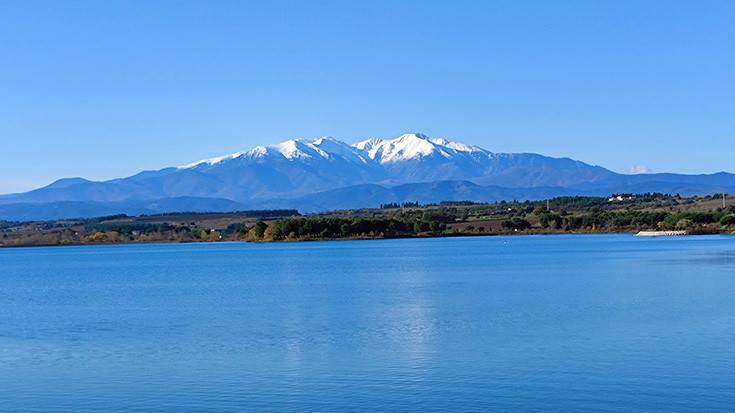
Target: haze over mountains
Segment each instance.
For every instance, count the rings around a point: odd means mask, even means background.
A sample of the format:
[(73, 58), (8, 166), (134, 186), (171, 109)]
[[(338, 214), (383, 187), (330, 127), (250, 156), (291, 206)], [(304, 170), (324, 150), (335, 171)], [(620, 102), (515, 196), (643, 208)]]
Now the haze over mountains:
[(485, 201), (539, 199), (564, 195), (609, 195), (615, 193), (661, 192), (689, 196), (735, 191), (735, 175), (723, 172), (708, 175), (654, 174), (626, 175), (566, 158), (553, 158), (531, 153), (496, 153), (477, 147), (416, 134), (406, 134), (391, 140), (372, 139), (352, 144), (330, 138), (290, 140), (273, 146), (259, 146), (249, 151), (201, 161), (189, 165), (142, 172), (126, 178), (97, 182), (76, 178), (62, 179), (42, 188), (20, 194), (0, 195), (0, 220), (28, 220), (99, 216), (122, 213), (133, 214), (190, 211), (206, 212), (274, 208), (296, 208), (303, 212), (378, 206), (382, 203), (416, 201), (423, 203), (457, 200)]

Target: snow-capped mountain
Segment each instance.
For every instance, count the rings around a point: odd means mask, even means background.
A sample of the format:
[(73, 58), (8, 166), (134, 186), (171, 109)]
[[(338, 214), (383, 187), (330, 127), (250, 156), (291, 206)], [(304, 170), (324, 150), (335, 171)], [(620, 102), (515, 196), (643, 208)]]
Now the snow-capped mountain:
[(440, 139), (431, 139), (421, 134), (405, 134), (397, 138), (390, 140), (382, 140), (374, 138), (350, 145), (330, 137), (324, 137), (317, 139), (294, 139), (270, 146), (258, 146), (247, 152), (240, 152), (230, 155), (208, 159), (180, 167), (181, 169), (192, 168), (204, 165), (211, 166), (240, 158), (247, 159), (264, 159), (270, 157), (282, 157), (288, 160), (329, 159), (341, 158), (358, 163), (369, 164), (375, 162), (381, 164), (395, 163), (418, 159), (435, 155), (440, 155), (448, 159), (468, 153), (475, 152), (489, 158), (493, 154), (483, 149)]
[[(204, 160), (177, 168), (181, 170), (193, 170), (207, 174), (230, 175), (227, 171), (231, 171), (240, 177), (248, 170), (266, 168), (270, 171), (268, 190), (261, 186), (254, 187), (254, 176), (248, 174), (248, 182), (237, 182), (250, 189), (250, 197), (265, 195), (269, 192), (294, 191), (298, 193), (366, 183), (397, 184), (446, 180), (468, 180), (483, 179), (486, 184), (494, 183), (492, 177), (501, 178), (502, 174), (512, 175), (513, 186), (556, 186), (561, 183), (567, 185), (603, 179), (615, 174), (606, 169), (567, 159), (550, 158), (535, 154), (496, 154), (484, 149), (442, 139), (432, 139), (420, 134), (405, 134), (392, 140), (369, 139), (351, 145), (328, 137), (311, 140), (300, 139), (287, 141), (273, 146), (259, 146), (247, 152), (240, 152), (232, 155)], [(546, 168), (546, 174), (533, 174), (540, 168)]]
[(24, 193), (0, 196), (0, 219), (45, 219), (117, 213), (147, 213), (192, 210), (202, 211), (284, 207), (309, 211), (342, 207), (376, 206), (381, 203), (408, 201), (431, 202), (446, 200), (496, 201), (504, 198), (523, 199), (561, 195), (588, 194), (608, 195), (615, 192), (635, 192), (658, 191), (686, 195), (735, 190), (735, 175), (725, 173), (695, 176), (667, 174), (621, 175), (600, 167), (565, 158), (553, 158), (531, 153), (495, 153), (478, 147), (417, 134), (406, 134), (393, 139), (371, 139), (350, 144), (328, 137), (316, 139), (295, 139), (269, 146), (259, 146), (247, 151), (154, 171), (145, 171), (129, 177), (100, 182), (89, 181), (81, 178), (62, 179), (46, 187)]

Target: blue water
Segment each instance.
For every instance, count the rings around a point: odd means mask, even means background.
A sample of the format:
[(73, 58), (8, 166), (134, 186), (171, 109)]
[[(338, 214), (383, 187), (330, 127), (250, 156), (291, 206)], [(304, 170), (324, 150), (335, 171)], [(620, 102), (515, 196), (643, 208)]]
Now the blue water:
[(0, 250), (0, 411), (396, 411), (485, 411), (489, 409), (524, 411), (731, 411), (735, 405), (735, 237), (686, 237), (646, 239), (624, 235), (540, 236), (262, 244), (178, 244), (9, 249)]

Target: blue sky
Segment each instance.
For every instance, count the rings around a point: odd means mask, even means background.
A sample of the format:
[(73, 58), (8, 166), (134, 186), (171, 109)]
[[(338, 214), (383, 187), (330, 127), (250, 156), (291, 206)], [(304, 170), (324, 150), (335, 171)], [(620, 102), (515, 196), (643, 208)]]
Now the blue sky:
[(534, 152), (555, 156), (567, 156), (622, 172), (642, 164), (653, 170), (690, 173), (735, 172), (735, 2), (618, 1), (336, 2), (184, 2), (0, 1), (0, 193), (29, 190), (66, 176), (107, 179), (230, 153), (291, 138), (316, 138), (327, 134), (346, 141), (393, 137), (411, 131), (478, 145), (495, 152)]

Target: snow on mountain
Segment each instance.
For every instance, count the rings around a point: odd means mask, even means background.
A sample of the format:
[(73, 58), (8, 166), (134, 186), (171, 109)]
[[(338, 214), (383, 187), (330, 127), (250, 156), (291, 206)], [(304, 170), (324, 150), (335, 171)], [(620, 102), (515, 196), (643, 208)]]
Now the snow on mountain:
[[(142, 172), (129, 177), (100, 182), (93, 182), (78, 178), (61, 180), (46, 187), (20, 194), (0, 195), (0, 220), (34, 216), (34, 211), (45, 211), (41, 216), (53, 216), (55, 205), (67, 216), (84, 215), (93, 217), (95, 211), (108, 212), (124, 205), (128, 208), (146, 208), (150, 205), (166, 205), (167, 211), (179, 204), (202, 211), (223, 208), (295, 207), (300, 206), (357, 205), (362, 202), (367, 206), (413, 197), (420, 202), (468, 199), (483, 201), (509, 198), (570, 194), (651, 191), (698, 194), (735, 190), (735, 174), (721, 174), (694, 176), (667, 174), (620, 175), (601, 167), (566, 158), (553, 158), (531, 153), (494, 153), (479, 147), (418, 134), (405, 134), (393, 139), (370, 139), (351, 144), (329, 137), (314, 139), (293, 139), (274, 145), (258, 146), (250, 150), (200, 161), (183, 166)], [(406, 193), (389, 188), (420, 188)], [(189, 205), (174, 200), (188, 199)], [(451, 181), (459, 184), (436, 184)]]
[(575, 161), (550, 158), (532, 154), (496, 154), (480, 148), (441, 139), (433, 139), (421, 134), (405, 134), (393, 139), (371, 139), (354, 144), (350, 144), (328, 137), (313, 139), (293, 139), (274, 145), (258, 146), (250, 150), (203, 160), (176, 168), (167, 168), (156, 171), (145, 171), (130, 177), (101, 182), (73, 181), (11, 196), (0, 196), (0, 204), (14, 202), (56, 202), (73, 201), (112, 202), (179, 197), (209, 197), (244, 202), (261, 199), (291, 198), (317, 192), (364, 184), (395, 185), (446, 180), (482, 181), (483, 186), (496, 184), (495, 179), (502, 179), (503, 185), (524, 187), (569, 185), (609, 178), (610, 171), (578, 162), (571, 169), (567, 164)]
[(199, 166), (212, 166), (227, 160), (234, 159), (238, 158), (244, 154), (244, 152), (238, 152), (238, 153), (203, 160), (190, 164), (178, 167), (178, 169), (188, 169), (193, 168)]
[(386, 140), (375, 142), (367, 153), (369, 158), (377, 161), (382, 164), (400, 162), (429, 156), (438, 153), (443, 154), (446, 158), (451, 156), (443, 151), (439, 145), (432, 143), (429, 139), (422, 135), (410, 134), (406, 134), (392, 140)]
[(258, 146), (247, 152), (239, 152), (234, 154), (202, 160), (197, 162), (179, 167), (179, 169), (183, 169), (194, 168), (200, 166), (212, 166), (225, 161), (235, 160), (241, 158), (262, 160), (271, 157), (281, 157), (287, 160), (305, 160), (318, 158), (331, 159), (338, 157), (357, 162), (366, 162), (361, 156), (361, 151), (357, 151), (354, 147), (330, 137), (324, 137), (317, 139), (293, 139), (274, 145), (262, 146)]
[(421, 134), (405, 134), (397, 138), (388, 140), (373, 138), (350, 145), (330, 137), (324, 137), (317, 139), (293, 139), (274, 145), (256, 147), (250, 151), (203, 160), (187, 165), (178, 168), (182, 169), (193, 168), (200, 166), (213, 166), (226, 161), (235, 160), (242, 157), (250, 159), (261, 159), (271, 156), (280, 156), (288, 160), (305, 160), (317, 158), (331, 159), (338, 157), (351, 162), (386, 164), (403, 162), (437, 155), (447, 159), (451, 159), (468, 154), (481, 154), (488, 158), (492, 157), (492, 153), (480, 148), (442, 139), (433, 139)]
[(369, 151), (374, 147), (380, 144), (380, 143), (384, 141), (377, 138), (372, 138), (367, 140), (356, 143), (352, 145), (354, 147), (361, 151)]

